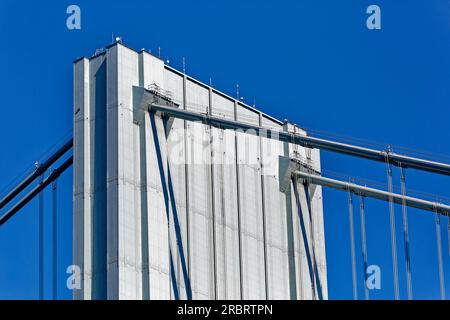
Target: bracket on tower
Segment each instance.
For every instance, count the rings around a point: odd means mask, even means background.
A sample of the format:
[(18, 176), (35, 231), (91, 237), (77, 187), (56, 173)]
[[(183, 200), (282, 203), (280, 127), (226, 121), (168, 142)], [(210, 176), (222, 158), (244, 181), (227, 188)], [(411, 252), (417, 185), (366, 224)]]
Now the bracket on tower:
[(279, 156), (279, 188), (281, 192), (286, 193), (288, 189), (290, 184), (291, 178), (294, 172), (298, 171), (307, 172), (312, 172), (316, 174), (320, 175), (320, 172), (319, 172), (300, 158), (294, 157)]
[[(155, 85), (151, 85), (148, 90), (147, 88), (137, 86), (133, 86), (133, 120), (135, 124), (140, 124), (146, 112), (148, 112), (152, 105), (155, 103), (175, 108), (179, 108), (178, 104), (174, 103), (170, 91), (162, 91), (159, 87)], [(168, 117), (167, 122), (167, 132), (169, 132), (173, 124), (175, 117)], [(159, 112), (160, 116), (164, 114), (163, 112)]]

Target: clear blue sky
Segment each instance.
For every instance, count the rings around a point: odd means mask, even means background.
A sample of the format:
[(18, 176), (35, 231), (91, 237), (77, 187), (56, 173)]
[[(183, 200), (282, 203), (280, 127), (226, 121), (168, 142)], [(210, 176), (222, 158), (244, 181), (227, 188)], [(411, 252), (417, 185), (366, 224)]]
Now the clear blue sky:
[[(172, 66), (181, 68), (182, 56), (186, 57), (188, 73), (206, 83), (211, 76), (217, 88), (234, 96), (236, 82), (240, 84), (242, 94), (250, 104), (255, 97), (257, 107), (280, 119), (286, 118), (302, 126), (374, 141), (384, 146), (390, 144), (450, 155), (448, 124), (450, 116), (450, 2), (446, 0), (387, 0), (220, 1), (4, 1), (0, 2), (0, 138), (0, 191), (23, 174), (52, 147), (70, 134), (72, 123), (72, 61), (110, 43), (112, 34), (121, 35), (126, 44), (137, 49), (146, 48), (156, 52), (159, 45), (163, 56), (169, 58)], [(37, 203), (36, 199), (0, 230), (0, 298), (37, 298)], [(330, 298), (351, 298), (350, 255), (346, 195), (338, 191), (324, 190), (324, 198), (329, 294)], [(439, 298), (434, 221), (432, 213), (409, 209), (414, 293), (416, 298)], [(382, 289), (371, 293), (373, 298), (393, 298), (390, 251), (388, 207), (386, 203), (367, 200), (368, 263), (380, 265), (382, 272)], [(71, 169), (59, 182), (59, 262), (60, 298), (70, 298), (70, 292), (65, 289), (65, 269), (71, 262)], [(322, 164), (325, 169), (384, 183), (386, 178), (384, 165), (323, 153)], [(450, 196), (450, 179), (408, 170), (408, 188)], [(401, 225), (401, 208), (396, 206), (401, 297), (406, 298)], [(82, 15), (82, 30), (70, 32), (66, 27), (66, 7), (71, 4), (80, 5)], [(380, 5), (382, 12), (382, 30), (370, 31), (366, 28), (366, 7), (371, 4)], [(442, 226), (448, 297), (450, 294), (450, 260), (448, 255), (446, 226)], [(358, 213), (355, 209), (358, 265), (361, 272), (361, 255)], [(47, 249), (47, 280), (50, 274), (50, 256)], [(46, 192), (46, 208), (50, 207), (51, 193)], [(46, 237), (46, 248), (50, 249), (51, 237)], [(46, 281), (47, 298), (51, 287)], [(46, 210), (48, 222), (51, 210)]]

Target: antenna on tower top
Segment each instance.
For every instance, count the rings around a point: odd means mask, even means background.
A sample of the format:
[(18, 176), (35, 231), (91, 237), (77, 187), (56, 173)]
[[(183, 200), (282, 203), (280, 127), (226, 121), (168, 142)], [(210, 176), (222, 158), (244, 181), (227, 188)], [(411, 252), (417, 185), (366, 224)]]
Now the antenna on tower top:
[(158, 46), (158, 57), (161, 58), (161, 47)]
[(182, 61), (183, 73), (186, 74), (186, 64), (185, 57), (182, 57)]
[(236, 92), (237, 100), (240, 101), (244, 101), (244, 97), (240, 96), (240, 88), (239, 84), (236, 84)]

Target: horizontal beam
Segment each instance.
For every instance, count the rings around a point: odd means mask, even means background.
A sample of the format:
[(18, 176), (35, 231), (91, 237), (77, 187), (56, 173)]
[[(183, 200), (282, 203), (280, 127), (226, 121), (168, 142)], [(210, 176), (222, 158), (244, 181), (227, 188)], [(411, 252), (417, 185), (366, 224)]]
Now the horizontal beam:
[(307, 180), (311, 183), (328, 187), (361, 195), (381, 200), (388, 201), (392, 198), (393, 202), (398, 204), (402, 204), (404, 199), (407, 206), (429, 211), (436, 212), (445, 215), (450, 216), (450, 206), (435, 202), (428, 201), (421, 199), (402, 195), (359, 185), (352, 183), (328, 178), (313, 174), (312, 174), (297, 170), (292, 173), (300, 178)]
[(40, 176), (52, 165), (68, 151), (72, 148), (73, 144), (73, 138), (70, 138), (67, 142), (45, 161), (37, 166), (34, 171), (21, 182), (3, 198), (0, 201), (0, 210), (4, 207), (14, 198)]
[(0, 228), (4, 224), (10, 219), (21, 209), (28, 203), (37, 195), (50, 184), (54, 181), (66, 170), (73, 164), (73, 156), (69, 156), (71, 157), (64, 161), (62, 165), (51, 172), (49, 176), (40, 183), (34, 188), (6, 213), (0, 218)]
[(363, 158), (380, 162), (389, 162), (394, 165), (409, 168), (446, 175), (450, 175), (450, 165), (443, 163), (407, 156), (384, 150), (377, 150), (338, 142), (319, 138), (270, 129), (244, 123), (238, 121), (230, 120), (208, 115), (185, 110), (178, 108), (154, 103), (149, 106), (149, 111), (160, 112), (170, 117), (174, 117), (190, 121), (198, 121), (205, 124), (225, 129), (240, 130), (246, 131), (246, 133), (259, 135), (262, 134), (268, 138), (278, 139), (279, 141), (292, 143), (311, 148), (316, 148), (342, 154)]

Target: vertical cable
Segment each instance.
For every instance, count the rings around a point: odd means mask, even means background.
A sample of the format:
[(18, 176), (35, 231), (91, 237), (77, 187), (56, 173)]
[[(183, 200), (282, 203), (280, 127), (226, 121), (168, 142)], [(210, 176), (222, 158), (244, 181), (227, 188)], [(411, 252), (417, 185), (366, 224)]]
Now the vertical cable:
[(52, 289), (52, 296), (53, 300), (57, 300), (57, 226), (58, 222), (57, 217), (57, 180), (55, 180), (52, 184), (52, 188), (53, 204), (52, 202), (53, 208), (53, 217), (52, 221), (53, 227), (53, 233), (52, 237), (53, 242), (53, 246), (52, 251), (53, 249), (52, 260), (53, 264), (52, 269), (53, 274), (52, 285), (53, 285)]
[[(39, 300), (44, 300), (44, 191), (39, 192), (39, 259)], [(44, 178), (43, 175), (40, 178), (39, 183), (42, 183)]]
[(366, 237), (365, 216), (365, 206), (364, 197), (361, 195), (359, 195), (360, 207), (361, 232), (362, 247), (363, 263), (364, 284), (365, 292), (365, 299), (369, 301), (369, 290), (367, 286), (367, 266), (368, 266)]
[(438, 257), (439, 279), (440, 290), (440, 294), (441, 300), (445, 300), (445, 283), (443, 265), (442, 249), (441, 236), (440, 216), (435, 207), (435, 213), (436, 233), (437, 253)]
[(388, 190), (390, 194), (389, 199), (390, 224), (391, 242), (391, 248), (393, 273), (394, 291), (395, 300), (399, 300), (399, 295), (398, 272), (397, 257), (396, 238), (395, 215), (393, 198), (391, 194), (392, 194), (393, 190), (392, 175), (392, 166), (389, 160), (389, 150), (386, 154), (387, 175), (388, 185)]
[(358, 300), (357, 282), (356, 267), (355, 245), (354, 231), (353, 210), (353, 206), (352, 193), (349, 189), (348, 194), (348, 208), (349, 220), (350, 238), (351, 254), (352, 272), (353, 294), (353, 298), (354, 300)]
[(402, 202), (402, 216), (404, 239), (405, 262), (406, 272), (407, 287), (408, 301), (413, 299), (412, 291), (411, 268), (410, 256), (409, 239), (408, 216), (406, 202), (405, 198), (406, 194), (406, 183), (405, 168), (401, 165), (399, 166), (400, 170), (401, 190), (402, 197), (403, 195)]

